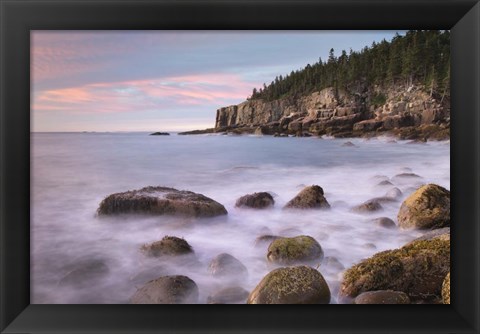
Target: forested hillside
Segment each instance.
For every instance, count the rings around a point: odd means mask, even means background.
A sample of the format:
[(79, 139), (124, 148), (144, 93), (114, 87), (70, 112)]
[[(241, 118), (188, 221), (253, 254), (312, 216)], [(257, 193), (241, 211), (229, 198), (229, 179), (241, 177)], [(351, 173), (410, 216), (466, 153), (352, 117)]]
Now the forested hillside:
[(426, 30), (409, 31), (403, 36), (398, 34), (389, 42), (385, 40), (364, 48), (360, 52), (342, 50), (341, 54), (337, 57), (334, 49), (330, 49), (329, 58), (325, 61), (321, 59), (316, 63), (297, 71), (292, 71), (289, 75), (276, 77), (269, 85), (264, 84), (262, 88), (254, 88), (250, 100), (261, 100), (271, 101), (287, 97), (293, 97), (298, 98), (331, 86), (336, 90), (343, 89), (347, 90), (360, 82), (369, 86), (374, 85), (384, 86), (400, 83), (405, 86), (409, 86), (415, 82), (424, 85), (426, 90), (435, 91), (442, 95), (448, 94), (450, 75), (450, 31)]

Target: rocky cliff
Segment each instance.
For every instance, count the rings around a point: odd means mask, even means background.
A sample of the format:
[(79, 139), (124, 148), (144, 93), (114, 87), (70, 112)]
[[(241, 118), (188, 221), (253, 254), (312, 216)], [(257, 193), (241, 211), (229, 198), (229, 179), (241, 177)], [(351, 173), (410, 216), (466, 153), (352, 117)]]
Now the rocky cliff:
[(357, 85), (356, 90), (346, 91), (338, 91), (332, 88), (327, 88), (296, 99), (291, 97), (272, 101), (265, 101), (260, 99), (248, 100), (239, 104), (221, 108), (217, 110), (214, 132), (253, 133), (261, 134), (306, 136), (311, 135), (331, 135), (337, 137), (371, 136), (387, 132), (397, 135), (402, 139), (445, 139), (449, 137), (450, 106), (449, 96), (432, 91), (427, 91), (422, 85), (379, 87), (362, 87)]

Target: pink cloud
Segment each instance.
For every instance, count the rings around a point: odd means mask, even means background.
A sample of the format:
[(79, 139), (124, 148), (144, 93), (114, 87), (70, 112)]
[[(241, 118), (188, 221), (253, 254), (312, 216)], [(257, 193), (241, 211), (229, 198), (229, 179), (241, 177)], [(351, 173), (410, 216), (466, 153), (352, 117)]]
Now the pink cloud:
[(90, 84), (79, 87), (58, 89), (36, 92), (33, 99), (32, 110), (46, 112), (50, 110), (62, 110), (68, 113), (109, 113), (128, 112), (169, 109), (176, 106), (200, 106), (205, 104), (222, 106), (244, 100), (251, 91), (251, 83), (244, 82), (239, 75), (229, 74), (205, 74), (162, 78), (150, 80), (141, 80), (110, 83), (98, 83)]

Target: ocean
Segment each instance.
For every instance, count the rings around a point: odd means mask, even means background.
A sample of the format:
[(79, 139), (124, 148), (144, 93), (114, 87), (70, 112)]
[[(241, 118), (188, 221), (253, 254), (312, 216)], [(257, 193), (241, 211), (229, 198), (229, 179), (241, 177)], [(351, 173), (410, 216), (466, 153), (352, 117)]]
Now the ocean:
[[(240, 286), (250, 292), (273, 267), (266, 259), (268, 244), (255, 247), (255, 238), (264, 234), (292, 236), (309, 234), (319, 242), (326, 256), (336, 258), (346, 268), (380, 251), (397, 248), (421, 235), (420, 231), (382, 228), (372, 223), (372, 218), (389, 217), (395, 221), (402, 200), (422, 184), (435, 183), (450, 190), (450, 142), (412, 143), (382, 137), (370, 139), (275, 138), (270, 136), (191, 135), (150, 136), (146, 133), (31, 133), (31, 304), (68, 304), (89, 303), (108, 304), (127, 303), (136, 290), (152, 279), (166, 275), (185, 275), (195, 281), (199, 288), (199, 303), (206, 303), (209, 295), (225, 287)], [(103, 218), (96, 217), (96, 211), (103, 198), (113, 193), (139, 189), (147, 186), (163, 186), (200, 193), (222, 203), (229, 213), (226, 217), (196, 220), (163, 216), (122, 216)], [(139, 249), (141, 245), (162, 239), (166, 235), (182, 237), (193, 247), (196, 256), (167, 259), (147, 258)], [(315, 184), (322, 187), (331, 210), (286, 211), (281, 208), (304, 187)], [(229, 253), (241, 261), (248, 269), (249, 277), (240, 281), (214, 278), (208, 272), (209, 262), (219, 253)], [(383, 204), (383, 211), (365, 214), (353, 213), (350, 208), (372, 198), (382, 196), (395, 186), (404, 193), (399, 201)], [(274, 196), (275, 204), (273, 208), (261, 211), (235, 208), (235, 201), (244, 194), (268, 191)], [(336, 303), (342, 272), (341, 268), (325, 268), (320, 265), (318, 269), (326, 279), (332, 293), (332, 303)], [(91, 262), (102, 263), (102, 274), (88, 281), (88, 271), (76, 271), (79, 281), (64, 279), (73, 271)], [(394, 176), (403, 173), (415, 173), (422, 178), (399, 178)], [(377, 185), (384, 180), (389, 180), (393, 185)], [(348, 141), (356, 146), (343, 146)]]

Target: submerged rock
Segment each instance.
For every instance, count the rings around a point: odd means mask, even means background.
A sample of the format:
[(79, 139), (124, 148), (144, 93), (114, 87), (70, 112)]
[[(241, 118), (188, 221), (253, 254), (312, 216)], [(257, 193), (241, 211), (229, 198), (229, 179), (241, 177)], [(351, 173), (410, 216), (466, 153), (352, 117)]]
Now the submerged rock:
[(216, 277), (224, 277), (229, 276), (237, 278), (244, 278), (248, 275), (248, 271), (246, 267), (238, 259), (231, 255), (226, 253), (222, 253), (217, 256), (210, 262), (208, 270), (210, 274)]
[(195, 282), (186, 276), (177, 275), (175, 276), (164, 276), (151, 281), (136, 291), (136, 292), (131, 299), (132, 304), (193, 304), (198, 302), (198, 288)]
[(98, 259), (93, 259), (91, 260), (81, 261), (73, 266), (71, 270), (61, 278), (58, 284), (62, 286), (72, 286), (79, 287), (91, 285), (97, 282), (109, 274), (109, 269), (104, 260)]
[(149, 134), (152, 135), (159, 135), (166, 136), (170, 135), (170, 133), (164, 132), (156, 132)]
[(422, 235), (422, 236), (415, 239), (409, 243), (407, 245), (417, 241), (426, 240), (438, 239), (446, 241), (450, 241), (450, 227), (444, 227), (446, 228), (441, 228), (429, 231)]
[(338, 271), (341, 271), (345, 269), (344, 265), (335, 257), (329, 256), (330, 257), (325, 257), (322, 262), (321, 268), (325, 268)]
[(441, 296), (442, 294), (442, 300), (443, 304), (450, 304), (450, 271), (446, 276), (443, 282), (442, 287), (442, 291)]
[(165, 236), (162, 240), (154, 242), (150, 244), (146, 244), (141, 247), (141, 251), (145, 253), (148, 256), (156, 257), (181, 255), (192, 254), (193, 250), (185, 239), (172, 236)]
[(267, 259), (271, 262), (278, 264), (284, 264), (288, 265), (297, 263), (303, 263), (307, 264), (309, 263), (320, 262), (323, 260), (324, 254), (320, 244), (312, 237), (303, 235), (291, 238), (279, 238), (273, 241), (268, 248)]
[(251, 293), (248, 297), (247, 304), (328, 304), (330, 301), (330, 290), (323, 276), (316, 270), (307, 266), (297, 266), (293, 267), (279, 268), (272, 271), (264, 277)]
[(247, 207), (257, 209), (264, 209), (270, 207), (274, 205), (274, 200), (271, 194), (267, 192), (258, 192), (260, 193), (248, 194), (239, 198), (236, 202), (235, 207)]
[(408, 295), (403, 292), (399, 291), (387, 290), (381, 290), (377, 291), (371, 291), (362, 293), (356, 297), (354, 303), (357, 304), (410, 304), (410, 299)]
[(443, 187), (433, 184), (428, 184), (421, 187), (406, 199), (401, 206), (398, 215), (399, 226), (403, 228), (432, 229), (446, 227), (450, 226), (450, 192)]
[(450, 242), (442, 240), (435, 239), (415, 242), (398, 249), (385, 251), (376, 254), (370, 258), (362, 261), (345, 271), (340, 294), (344, 296), (355, 297), (366, 291), (387, 290), (403, 291), (412, 299), (429, 300), (440, 297), (443, 280), (450, 269)]
[(208, 296), (207, 301), (208, 304), (226, 304), (241, 303), (245, 303), (249, 294), (249, 292), (241, 287), (237, 286), (225, 288), (214, 293)]
[(391, 219), (387, 217), (381, 217), (377, 218), (372, 220), (372, 221), (375, 225), (389, 229), (396, 228), (396, 226), (395, 222)]
[(352, 211), (358, 213), (366, 213), (373, 212), (381, 210), (383, 210), (383, 208), (380, 203), (376, 200), (370, 200), (363, 203), (352, 208)]
[(382, 181), (381, 181), (376, 185), (381, 186), (389, 186), (394, 184), (388, 180), (384, 180)]
[(255, 239), (255, 244), (254, 242), (255, 247), (259, 247), (265, 244), (270, 243), (275, 240), (282, 237), (274, 235), (263, 235), (261, 236), (260, 236)]
[(286, 209), (326, 209), (331, 207), (324, 196), (324, 191), (319, 185), (313, 185), (305, 188), (301, 191), (291, 200), (283, 207)]
[(223, 205), (203, 195), (188, 191), (180, 191), (176, 189), (164, 187), (146, 187), (139, 190), (129, 191), (110, 195), (101, 202), (97, 212), (99, 216), (105, 215), (128, 214), (170, 215), (176, 215), (192, 217), (210, 217), (222, 215), (226, 215), (227, 211)]

